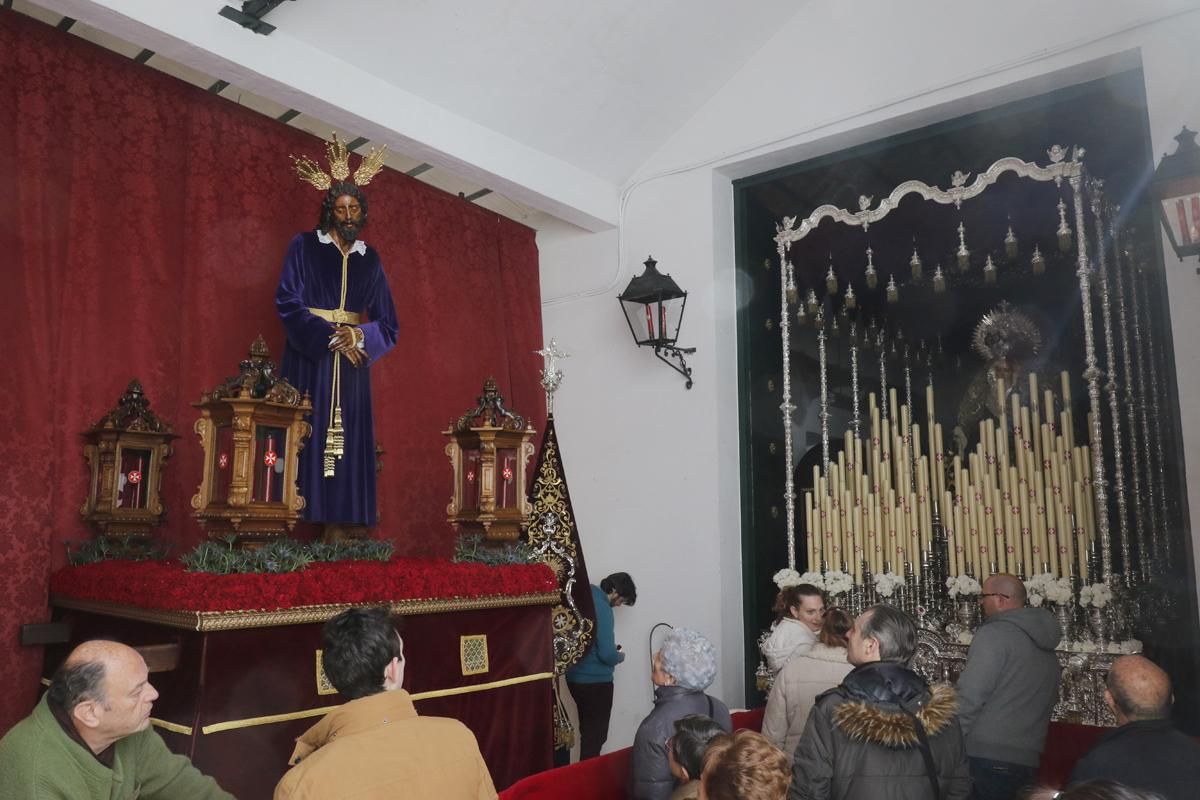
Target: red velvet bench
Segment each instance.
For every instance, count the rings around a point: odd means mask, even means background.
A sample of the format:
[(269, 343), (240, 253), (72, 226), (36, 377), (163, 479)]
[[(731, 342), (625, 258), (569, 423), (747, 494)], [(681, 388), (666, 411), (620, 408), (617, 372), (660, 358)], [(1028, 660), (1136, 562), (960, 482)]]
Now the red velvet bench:
[[(560, 797), (575, 800), (625, 800), (631, 748), (625, 748), (592, 759), (535, 774), (522, 779), (498, 795), (503, 800), (555, 800)], [(1097, 727), (1056, 722), (1051, 724), (1039, 771), (1039, 782), (1047, 786), (1061, 787), (1078, 759), (1086, 753), (1095, 741), (1109, 729)], [(761, 729), (764, 708), (738, 712), (732, 715), (734, 729), (748, 728), (757, 731)]]

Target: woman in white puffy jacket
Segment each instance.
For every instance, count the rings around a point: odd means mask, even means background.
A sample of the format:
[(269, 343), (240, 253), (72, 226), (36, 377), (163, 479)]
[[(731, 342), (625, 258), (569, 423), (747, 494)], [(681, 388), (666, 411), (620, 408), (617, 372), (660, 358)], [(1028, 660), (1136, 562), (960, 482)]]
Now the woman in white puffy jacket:
[(773, 610), (777, 615), (770, 634), (761, 646), (761, 651), (773, 675), (778, 673), (792, 657), (807, 651), (817, 642), (817, 634), (820, 630), (825, 610), (824, 598), (821, 590), (810, 584), (801, 584), (781, 589), (777, 596)]
[(839, 685), (852, 668), (847, 659), (846, 636), (853, 624), (853, 618), (844, 610), (834, 607), (825, 614), (818, 640), (809, 650), (790, 659), (775, 679), (768, 700), (761, 733), (784, 752), (790, 762), (817, 696)]

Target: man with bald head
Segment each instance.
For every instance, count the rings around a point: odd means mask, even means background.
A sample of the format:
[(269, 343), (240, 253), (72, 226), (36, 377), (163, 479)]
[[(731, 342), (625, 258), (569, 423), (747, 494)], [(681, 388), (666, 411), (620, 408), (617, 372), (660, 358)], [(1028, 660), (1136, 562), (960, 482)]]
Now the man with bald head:
[(1140, 654), (1117, 658), (1108, 674), (1105, 701), (1113, 712), (1119, 726), (1105, 734), (1076, 765), (1069, 780), (1070, 784), (1101, 778), (1117, 781), (1129, 787), (1156, 793), (1166, 800), (1182, 800), (1195, 797), (1200, 789), (1200, 744), (1175, 729), (1169, 721), (1173, 699), (1170, 680), (1165, 671)]
[(201, 800), (233, 800), (212, 778), (200, 774), (186, 757), (169, 752), (159, 735), (149, 728), (151, 710), (158, 693), (149, 682), (147, 666), (138, 652), (117, 642), (95, 640), (79, 644), (55, 674), (49, 689), (31, 714), (11, 729), (0, 742), (0, 800), (35, 800), (66, 798), (73, 800), (112, 800), (194, 798)]
[(1055, 649), (1062, 635), (1056, 620), (1047, 609), (1026, 607), (1026, 589), (1016, 576), (1001, 573), (990, 576), (983, 584), (979, 599), (985, 619), (975, 634), (969, 650), (966, 665), (958, 681), (959, 714), (972, 776), (979, 800), (1012, 800), (1026, 786), (1033, 785), (1058, 691), (1060, 671)]

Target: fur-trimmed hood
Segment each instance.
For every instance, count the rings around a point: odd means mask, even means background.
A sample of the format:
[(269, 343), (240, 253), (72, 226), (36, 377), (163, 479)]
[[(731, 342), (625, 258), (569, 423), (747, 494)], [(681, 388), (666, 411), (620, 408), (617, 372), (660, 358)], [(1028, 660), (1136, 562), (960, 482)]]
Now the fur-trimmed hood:
[(864, 741), (895, 749), (911, 748), (919, 744), (914, 717), (920, 721), (928, 737), (933, 738), (952, 723), (958, 708), (955, 690), (947, 684), (929, 685), (914, 672), (898, 665), (877, 663), (861, 666), (850, 673), (837, 691), (845, 700), (832, 711), (833, 724), (852, 740)]

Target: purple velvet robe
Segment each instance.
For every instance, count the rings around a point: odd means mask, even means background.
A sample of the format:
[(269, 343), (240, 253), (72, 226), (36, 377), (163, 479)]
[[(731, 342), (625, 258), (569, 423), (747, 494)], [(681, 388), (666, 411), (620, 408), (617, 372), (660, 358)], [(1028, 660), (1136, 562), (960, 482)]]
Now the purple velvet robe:
[[(336, 244), (320, 242), (316, 231), (297, 234), (288, 247), (276, 296), (276, 307), (288, 336), (280, 373), (302, 393), (308, 391), (312, 400), (312, 434), (299, 455), (298, 487), (306, 502), (304, 519), (315, 522), (375, 525), (377, 515), (375, 454), (369, 366), (355, 368), (348, 359), (327, 349), (333, 324), (309, 312), (309, 308), (336, 309), (340, 301), (342, 256)], [(348, 263), (345, 310), (359, 313), (369, 320), (360, 324), (369, 365), (391, 349), (397, 339), (398, 325), (392, 296), (377, 251), (367, 246), (364, 252), (352, 251)], [(323, 453), (332, 400), (331, 385), (334, 358), (341, 358), (340, 374), (342, 419), (345, 431), (344, 453), (332, 478), (323, 477)]]

